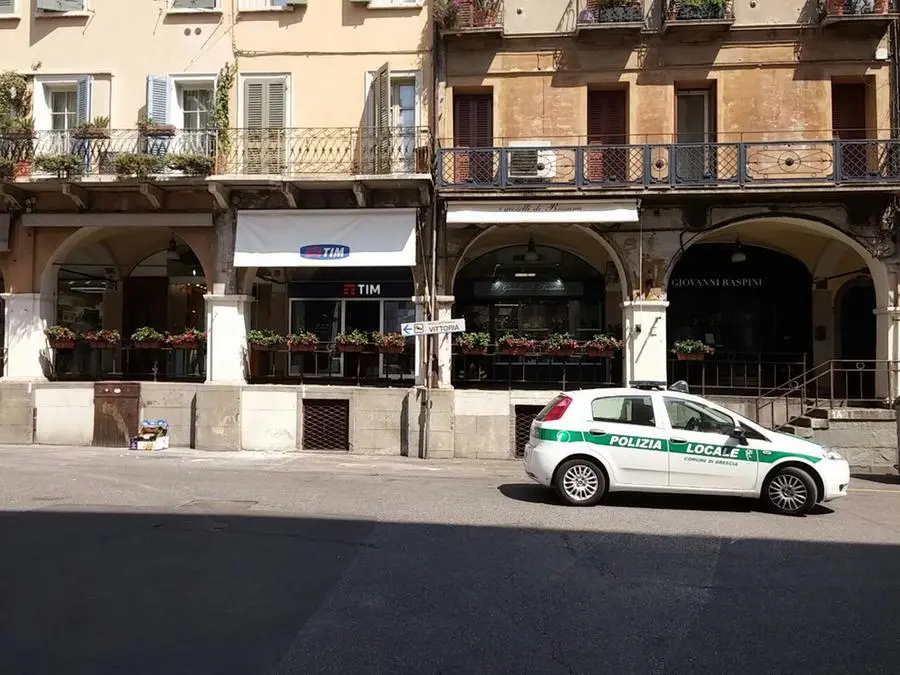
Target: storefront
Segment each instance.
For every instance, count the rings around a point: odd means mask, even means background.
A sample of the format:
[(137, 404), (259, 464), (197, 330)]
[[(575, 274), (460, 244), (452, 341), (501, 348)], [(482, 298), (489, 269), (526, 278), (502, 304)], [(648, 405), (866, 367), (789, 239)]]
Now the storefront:
[[(239, 212), (234, 266), (254, 268), (257, 301), (265, 295), (266, 310), (253, 313), (252, 327), (294, 333), (308, 331), (315, 334), (321, 347), (314, 353), (287, 353), (282, 371), (285, 377), (411, 380), (416, 371), (418, 345), (410, 340), (404, 354), (384, 354), (370, 348), (361, 353), (343, 353), (333, 348), (340, 335), (356, 330), (367, 334), (400, 332), (402, 323), (416, 320), (416, 307), (412, 299), (416, 294), (413, 272), (416, 262), (416, 209), (361, 209), (353, 210), (259, 211)], [(267, 292), (258, 291), (264, 282), (270, 286)]]

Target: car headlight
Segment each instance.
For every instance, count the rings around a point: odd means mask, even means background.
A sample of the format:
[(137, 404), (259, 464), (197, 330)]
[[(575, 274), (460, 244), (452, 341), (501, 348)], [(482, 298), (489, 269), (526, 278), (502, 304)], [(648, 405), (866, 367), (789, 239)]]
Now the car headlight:
[(824, 449), (823, 454), (824, 458), (834, 460), (842, 460), (843, 458), (840, 453), (830, 449)]

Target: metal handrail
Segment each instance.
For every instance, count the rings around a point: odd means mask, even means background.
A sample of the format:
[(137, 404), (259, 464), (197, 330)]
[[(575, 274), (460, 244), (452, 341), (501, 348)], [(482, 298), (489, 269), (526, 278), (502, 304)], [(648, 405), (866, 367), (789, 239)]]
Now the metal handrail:
[[(888, 397), (866, 396), (863, 390), (863, 377), (867, 374), (877, 378), (879, 371), (888, 376), (887, 389), (892, 392), (892, 379), (900, 375), (900, 361), (869, 359), (858, 360), (848, 359), (832, 359), (816, 365), (794, 378), (762, 394), (757, 398), (755, 408), (755, 418), (758, 423), (763, 424), (763, 411), (770, 410), (770, 428), (776, 428), (782, 426), (814, 409), (827, 405), (828, 410), (833, 410), (839, 400), (878, 403), (888, 403)], [(851, 384), (849, 374), (858, 375), (859, 396), (851, 396), (849, 385)], [(776, 424), (776, 406), (784, 405), (784, 423)], [(795, 415), (791, 413), (792, 401), (801, 412)], [(836, 381), (836, 376), (844, 375), (843, 382)], [(823, 382), (827, 377), (827, 389), (822, 390), (825, 386)], [(880, 371), (880, 366), (885, 366), (887, 371)], [(836, 393), (840, 389), (840, 396)]]

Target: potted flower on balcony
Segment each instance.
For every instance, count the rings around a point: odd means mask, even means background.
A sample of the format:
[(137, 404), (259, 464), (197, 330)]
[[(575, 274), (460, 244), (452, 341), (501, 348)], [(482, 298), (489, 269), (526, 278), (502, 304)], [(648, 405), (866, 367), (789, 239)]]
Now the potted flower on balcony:
[(286, 336), (286, 343), (290, 351), (295, 352), (315, 352), (318, 346), (319, 340), (317, 335), (310, 331), (301, 331), (299, 332), (290, 334)]
[(185, 350), (198, 350), (206, 340), (206, 333), (195, 328), (186, 328), (184, 332), (167, 336), (166, 343), (174, 349)]
[(541, 350), (549, 355), (558, 356), (569, 356), (573, 354), (578, 345), (577, 341), (571, 337), (568, 333), (555, 333), (550, 335), (541, 342)]
[(616, 350), (620, 350), (623, 344), (622, 341), (614, 337), (603, 334), (596, 334), (585, 345), (585, 351), (588, 357), (593, 358), (611, 358)]
[(285, 337), (271, 330), (262, 330), (256, 329), (248, 332), (247, 337), (247, 343), (251, 351), (264, 352), (278, 351), (279, 348), (285, 344)]
[(672, 352), (676, 354), (676, 359), (684, 361), (699, 361), (704, 359), (706, 355), (714, 353), (714, 348), (697, 339), (688, 339), (674, 342)]
[(110, 125), (110, 118), (105, 116), (97, 116), (92, 120), (83, 122), (77, 126), (72, 136), (77, 139), (106, 139), (110, 138), (109, 123)]
[(141, 120), (137, 123), (137, 127), (141, 135), (148, 137), (169, 137), (175, 135), (176, 129), (174, 125), (155, 122), (152, 117), (148, 117)]
[(212, 157), (200, 154), (175, 154), (167, 157), (166, 163), (169, 168), (187, 175), (207, 177), (212, 174), (214, 169), (214, 160)]
[(149, 326), (139, 327), (131, 336), (132, 346), (141, 349), (160, 349), (163, 345), (166, 337), (160, 332)]
[(59, 325), (54, 325), (46, 328), (44, 332), (50, 347), (57, 350), (69, 350), (74, 349), (77, 334), (69, 328)]
[(390, 332), (384, 333), (375, 331), (372, 335), (372, 341), (381, 353), (392, 353), (396, 354), (403, 353), (406, 348), (406, 339), (400, 333), (394, 332)]
[(165, 169), (166, 163), (165, 157), (143, 153), (117, 153), (112, 160), (112, 166), (117, 178), (121, 180), (134, 177), (140, 179), (147, 178), (148, 176), (161, 173)]
[(727, 0), (671, 0), (669, 15), (669, 20), (711, 20), (724, 18), (724, 13)]
[(536, 344), (535, 340), (522, 336), (517, 336), (510, 334), (506, 334), (499, 339), (498, 343), (498, 347), (501, 354), (513, 356), (520, 356), (535, 350)]
[(10, 159), (0, 157), (0, 180), (8, 180), (14, 177), (15, 173), (15, 162)]
[(460, 335), (456, 341), (463, 355), (486, 355), (490, 341), (490, 334), (485, 332), (467, 332)]
[(579, 16), (579, 23), (627, 23), (643, 21), (643, 9), (639, 0), (588, 0), (587, 7)]
[(88, 342), (91, 348), (104, 350), (107, 349), (113, 349), (121, 341), (121, 335), (119, 331), (114, 329), (104, 329), (88, 331), (83, 334), (83, 338)]
[(351, 330), (353, 331), (339, 333), (335, 338), (336, 347), (338, 352), (362, 352), (369, 341), (368, 335), (366, 333), (356, 329)]
[(65, 154), (63, 155), (38, 155), (34, 161), (36, 167), (41, 171), (52, 174), (55, 174), (57, 178), (69, 178), (75, 175), (80, 175), (83, 170), (82, 160), (78, 156), (71, 154)]
[(457, 27), (459, 23), (459, 9), (465, 0), (434, 0), (433, 5), (434, 19), (438, 27), (445, 29), (452, 29)]

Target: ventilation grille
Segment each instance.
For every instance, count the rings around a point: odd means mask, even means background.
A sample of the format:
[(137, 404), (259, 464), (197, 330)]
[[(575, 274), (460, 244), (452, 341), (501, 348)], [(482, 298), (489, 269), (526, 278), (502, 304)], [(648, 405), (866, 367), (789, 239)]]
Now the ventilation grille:
[(304, 450), (323, 451), (349, 451), (349, 400), (315, 399), (304, 399), (302, 403), (302, 446)]
[(527, 405), (516, 405), (514, 409), (515, 411), (515, 424), (514, 428), (515, 438), (515, 453), (516, 457), (522, 457), (529, 438), (531, 425), (535, 418), (543, 408), (543, 406)]

